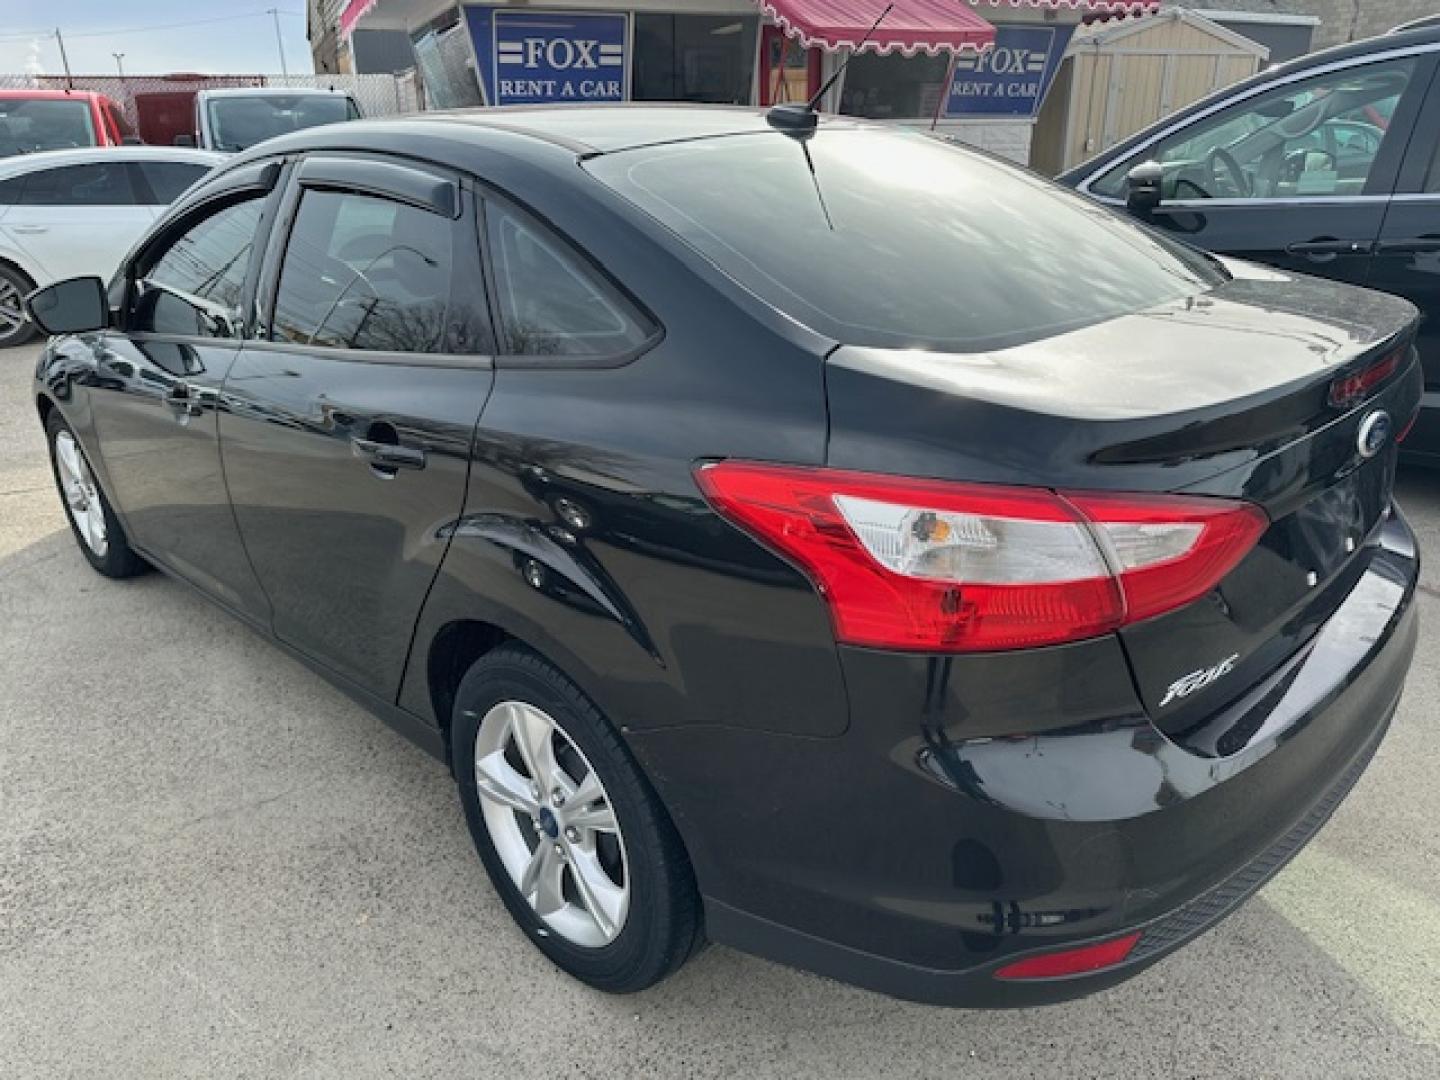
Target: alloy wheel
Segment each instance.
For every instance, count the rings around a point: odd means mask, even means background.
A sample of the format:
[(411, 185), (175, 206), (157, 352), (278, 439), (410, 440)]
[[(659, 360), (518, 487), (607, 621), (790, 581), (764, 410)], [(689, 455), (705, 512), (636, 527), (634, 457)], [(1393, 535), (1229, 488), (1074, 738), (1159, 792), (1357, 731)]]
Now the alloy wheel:
[(0, 338), (6, 338), (21, 329), (25, 321), (21, 293), (16, 284), (4, 277), (0, 277)]
[(598, 949), (615, 940), (624, 926), (630, 903), (630, 880), (625, 843), (611, 802), (600, 778), (583, 753), (551, 716), (532, 704), (506, 700), (492, 707), (481, 720), (475, 744), (474, 772), (484, 820), (495, 849), (516, 888), (550, 931), (577, 946)]
[(70, 431), (60, 431), (55, 437), (55, 452), (61, 487), (67, 508), (77, 530), (92, 553), (98, 558), (104, 558), (108, 550), (108, 543), (104, 509), (99, 491), (84, 455)]

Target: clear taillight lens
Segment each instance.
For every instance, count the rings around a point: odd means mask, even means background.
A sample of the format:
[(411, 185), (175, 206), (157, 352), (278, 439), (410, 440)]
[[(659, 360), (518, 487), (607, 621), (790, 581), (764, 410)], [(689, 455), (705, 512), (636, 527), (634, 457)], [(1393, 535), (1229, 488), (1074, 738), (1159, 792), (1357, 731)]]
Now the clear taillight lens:
[(982, 651), (1052, 644), (1091, 637), (1178, 607), (1208, 592), (1234, 567), (1264, 531), (1268, 520), (1257, 507), (1230, 501), (1169, 496), (1089, 494), (909, 479), (835, 470), (724, 462), (697, 469), (697, 480), (709, 500), (723, 516), (794, 561), (812, 578), (830, 605), (838, 639), (849, 644), (930, 651)]

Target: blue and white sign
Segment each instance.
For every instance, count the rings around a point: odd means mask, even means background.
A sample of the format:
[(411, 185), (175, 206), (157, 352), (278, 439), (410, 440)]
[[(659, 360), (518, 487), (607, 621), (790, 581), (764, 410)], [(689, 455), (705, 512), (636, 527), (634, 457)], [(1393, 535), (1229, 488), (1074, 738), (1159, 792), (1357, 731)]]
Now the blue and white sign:
[(578, 102), (617, 102), (625, 100), (628, 75), (628, 16), (623, 13), (591, 13), (508, 10), (467, 6), (466, 15), (488, 104), (499, 105)]
[(1074, 30), (1073, 26), (1042, 26), (998, 25), (994, 47), (980, 53), (969, 50), (956, 55), (944, 116), (1032, 117), (1036, 115), (1060, 64)]

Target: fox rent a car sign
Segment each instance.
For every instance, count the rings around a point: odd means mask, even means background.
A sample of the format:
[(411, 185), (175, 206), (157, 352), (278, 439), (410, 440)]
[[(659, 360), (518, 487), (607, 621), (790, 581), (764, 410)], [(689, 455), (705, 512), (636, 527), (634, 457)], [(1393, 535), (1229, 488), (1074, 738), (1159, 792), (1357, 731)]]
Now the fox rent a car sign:
[(592, 13), (501, 10), (471, 6), (465, 10), (488, 103), (497, 105), (576, 102), (618, 102), (624, 100), (627, 77), (628, 18), (624, 13)]
[(996, 38), (993, 47), (983, 52), (968, 50), (956, 56), (944, 112), (946, 116), (1032, 117), (1037, 114), (1045, 94), (1058, 68), (1074, 30), (1073, 26), (1002, 26), (996, 26)]

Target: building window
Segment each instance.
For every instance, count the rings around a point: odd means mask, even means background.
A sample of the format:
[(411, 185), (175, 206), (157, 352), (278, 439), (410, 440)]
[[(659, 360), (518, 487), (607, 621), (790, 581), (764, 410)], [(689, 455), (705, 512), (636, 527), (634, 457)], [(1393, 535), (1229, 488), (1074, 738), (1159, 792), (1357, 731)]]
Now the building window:
[(840, 109), (843, 114), (881, 119), (932, 118), (936, 112), (949, 64), (948, 57), (920, 55), (908, 57), (895, 53), (884, 55), (866, 53), (853, 57), (845, 70)]
[(750, 17), (637, 13), (634, 17), (634, 40), (632, 100), (681, 101), (727, 104), (750, 104), (758, 19)]

